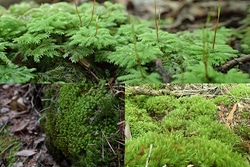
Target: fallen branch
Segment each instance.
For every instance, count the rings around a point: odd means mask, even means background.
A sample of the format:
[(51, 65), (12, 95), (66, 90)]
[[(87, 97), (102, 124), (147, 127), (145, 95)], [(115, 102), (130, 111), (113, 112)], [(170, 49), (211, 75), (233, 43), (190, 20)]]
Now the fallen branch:
[(238, 58), (231, 60), (220, 66), (215, 68), (215, 70), (220, 71), (224, 73), (228, 71), (230, 69), (237, 65), (239, 65), (250, 61), (250, 55), (245, 55), (243, 56), (242, 56)]

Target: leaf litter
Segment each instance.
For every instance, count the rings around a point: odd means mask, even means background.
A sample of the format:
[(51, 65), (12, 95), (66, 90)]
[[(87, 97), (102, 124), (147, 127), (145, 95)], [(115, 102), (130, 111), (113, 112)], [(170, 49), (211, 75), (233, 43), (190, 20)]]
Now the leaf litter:
[[(1, 107), (0, 112), (0, 134), (4, 131), (9, 131), (9, 135), (14, 137), (18, 141), (22, 144), (12, 156), (16, 156), (16, 162), (12, 164), (15, 167), (45, 166), (52, 166), (54, 167), (63, 166), (59, 163), (57, 163), (49, 152), (45, 142), (46, 135), (41, 129), (39, 121), (38, 121), (41, 115), (40, 111), (41, 107), (40, 99), (42, 94), (41, 93), (38, 85), (28, 84), (22, 85), (18, 84), (8, 85), (2, 84), (0, 87), (0, 105)], [(4, 163), (7, 155), (10, 154), (9, 150), (14, 144), (10, 144), (7, 148), (0, 148), (5, 150), (0, 150), (1, 155), (0, 156), (0, 166), (4, 167), (11, 164)], [(64, 164), (68, 163), (62, 162)]]
[[(22, 85), (18, 84), (14, 84), (10, 85), (2, 84), (0, 87), (0, 134), (2, 133), (6, 136), (10, 136), (14, 137), (17, 142), (20, 142), (20, 145), (15, 152), (11, 152), (10, 149), (15, 146), (13, 142), (2, 148), (0, 144), (0, 167), (6, 167), (10, 165), (14, 167), (28, 167), (33, 166), (58, 167), (60, 166), (65, 167), (69, 167), (70, 163), (65, 159), (61, 159), (59, 162), (55, 160), (47, 147), (46, 142), (46, 135), (42, 129), (40, 125), (40, 121), (43, 116), (41, 112), (43, 111), (41, 103), (43, 95), (44, 85), (26, 84)], [(124, 134), (124, 115), (120, 114), (120, 122), (116, 123), (119, 127), (119, 133)], [(115, 96), (119, 97), (124, 95), (124, 91), (117, 92), (116, 87), (108, 83), (107, 85), (114, 94)], [(8, 156), (16, 157), (16, 160), (11, 165), (7, 160)], [(103, 132), (103, 136), (107, 143), (109, 143), (108, 139)], [(125, 141), (123, 134), (121, 141)], [(110, 148), (114, 152), (115, 147), (113, 149), (110, 144)], [(19, 105), (18, 99), (22, 99)], [(124, 142), (119, 144), (124, 146)], [(118, 149), (124, 149), (122, 146)], [(124, 166), (121, 163), (120, 166)], [(122, 162), (124, 160), (119, 160)], [(120, 108), (123, 110), (123, 107)]]

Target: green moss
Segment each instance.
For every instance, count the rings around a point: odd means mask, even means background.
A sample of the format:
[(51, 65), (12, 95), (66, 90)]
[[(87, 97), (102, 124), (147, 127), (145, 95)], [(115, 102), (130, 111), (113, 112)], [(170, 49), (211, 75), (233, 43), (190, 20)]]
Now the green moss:
[(185, 119), (194, 119), (200, 116), (205, 115), (208, 117), (213, 118), (213, 119), (216, 118), (216, 114), (217, 108), (215, 104), (201, 96), (194, 96), (190, 97), (184, 97), (179, 99), (180, 104), (179, 108), (184, 108), (188, 111), (186, 111)]
[(131, 101), (127, 103), (131, 103), (135, 104), (138, 108), (144, 108), (145, 103), (149, 97), (145, 95), (141, 95), (133, 96), (129, 97), (131, 96), (128, 96), (129, 92), (128, 93), (126, 88), (126, 103), (128, 100)]
[(156, 121), (152, 121), (154, 120), (150, 117), (145, 109), (140, 109), (134, 105), (129, 103), (127, 103), (125, 104), (126, 112), (126, 122), (128, 122), (130, 127), (131, 131), (133, 137), (137, 137), (142, 135), (150, 131), (160, 131), (159, 125), (158, 125)]
[[(46, 111), (48, 119), (45, 125), (45, 128), (50, 144), (54, 150), (61, 152), (69, 160), (76, 166), (97, 166), (104, 165), (108, 166), (113, 161), (113, 157), (119, 156), (117, 151), (115, 156), (109, 149), (107, 142), (104, 137), (104, 135), (108, 138), (111, 145), (114, 145), (115, 141), (121, 138), (115, 134), (117, 127), (116, 125), (119, 120), (119, 113), (115, 107), (121, 102), (107, 92), (109, 91), (102, 86), (104, 85), (84, 84), (65, 84), (60, 87), (59, 96), (55, 106), (56, 110), (52, 108)], [(104, 151), (104, 157), (102, 157), (102, 151)]]
[[(196, 166), (212, 167), (213, 166), (221, 167), (225, 166), (247, 166), (247, 161), (245, 157), (247, 151), (243, 151), (242, 140), (233, 130), (221, 124), (217, 120), (217, 105), (224, 101), (229, 105), (232, 104), (232, 100), (235, 100), (232, 95), (238, 96), (239, 99), (247, 92), (246, 88), (239, 85), (233, 91), (214, 99), (207, 99), (201, 96), (196, 96), (176, 98), (172, 96), (144, 96), (142, 101), (142, 97), (130, 96), (128, 95), (126, 99), (126, 121), (129, 120), (130, 128), (133, 139), (126, 141), (125, 165), (129, 167), (136, 166), (145, 166), (149, 152), (150, 144), (153, 144), (153, 149), (150, 161), (149, 166), (162, 166), (166, 165), (172, 167), (178, 166), (183, 167), (192, 164)], [(245, 135), (243, 136), (249, 135), (249, 130), (243, 126), (237, 131), (240, 133)], [(155, 119), (155, 115), (161, 115), (162, 119)]]
[(227, 93), (216, 97), (213, 101), (216, 105), (218, 105), (222, 103), (226, 106), (230, 106), (231, 105), (237, 101), (243, 98), (248, 98), (250, 95), (250, 87), (246, 85), (240, 84), (238, 85), (237, 85), (229, 89), (229, 91)]
[(216, 121), (211, 119), (206, 116), (200, 116), (194, 121), (188, 121), (187, 124), (185, 131), (185, 136), (192, 136), (203, 137), (209, 139), (215, 139), (233, 147), (234, 144), (241, 141), (239, 137), (235, 134), (234, 134), (233, 130), (229, 129), (225, 126), (221, 124)]
[(240, 118), (250, 119), (250, 112), (248, 111), (243, 111), (240, 116), (242, 117)]
[(234, 99), (231, 98), (227, 96), (229, 95), (221, 95), (219, 96), (218, 96), (213, 100), (216, 105), (218, 105), (222, 103), (226, 106), (230, 106), (228, 105), (232, 104), (232, 100)]
[(236, 127), (235, 132), (243, 138), (247, 140), (250, 140), (250, 129), (248, 124), (247, 126), (247, 124), (243, 122), (244, 123), (242, 123)]
[(238, 100), (242, 98), (248, 98), (250, 95), (250, 87), (244, 84), (241, 84), (237, 85), (233, 87), (230, 89), (230, 93), (228, 93), (228, 95), (232, 95), (235, 99), (236, 100)]
[(125, 165), (128, 167), (141, 166), (145, 166), (149, 152), (150, 144), (153, 144), (152, 153), (150, 157), (149, 166), (163, 166), (174, 167), (176, 166), (181, 167), (185, 167), (191, 164), (195, 166), (206, 167), (210, 167), (215, 166), (220, 167), (235, 166), (248, 167), (247, 160), (239, 154), (232, 151), (231, 147), (217, 140), (213, 139), (210, 140), (202, 137), (184, 137), (178, 134), (160, 134), (151, 132), (134, 140), (128, 141), (126, 143), (126, 152), (130, 153), (125, 155)]
[(170, 96), (154, 96), (156, 97), (152, 97), (148, 98), (148, 99), (145, 104), (145, 109), (153, 114), (166, 114), (175, 108), (178, 104), (174, 97)]

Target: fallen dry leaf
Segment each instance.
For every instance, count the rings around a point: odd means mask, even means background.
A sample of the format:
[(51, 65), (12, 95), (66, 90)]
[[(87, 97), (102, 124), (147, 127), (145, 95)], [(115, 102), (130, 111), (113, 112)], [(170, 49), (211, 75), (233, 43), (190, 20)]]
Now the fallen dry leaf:
[(0, 110), (0, 114), (4, 114), (8, 112), (9, 110), (10, 109), (6, 107), (2, 107)]
[(23, 167), (25, 165), (21, 162), (16, 162), (18, 163), (14, 163), (13, 166), (14, 167)]
[(24, 150), (20, 151), (14, 154), (17, 156), (23, 156), (28, 157), (33, 155), (37, 153), (36, 152), (35, 150)]
[(7, 116), (4, 116), (0, 117), (0, 127), (1, 127), (6, 124), (7, 124), (8, 120), (9, 122), (9, 117)]
[(230, 112), (228, 116), (226, 117), (226, 121), (225, 125), (228, 127), (230, 127), (230, 123), (231, 124), (234, 117), (234, 113), (236, 110), (238, 103), (239, 102), (236, 102), (233, 107), (233, 108)]
[(13, 96), (10, 103), (10, 109), (13, 110), (17, 110), (18, 106), (17, 108), (17, 102), (18, 96)]
[(129, 123), (126, 123), (125, 128), (125, 133), (124, 131), (125, 135), (125, 139), (129, 140), (132, 139), (131, 131), (130, 130)]
[(17, 120), (19, 121), (15, 121), (17, 122), (12, 126), (11, 131), (13, 133), (21, 131), (25, 129), (29, 123), (28, 121), (23, 121)]
[(40, 143), (45, 141), (45, 136), (41, 137), (35, 140), (34, 143), (34, 148), (35, 148), (39, 145), (37, 144), (41, 144)]

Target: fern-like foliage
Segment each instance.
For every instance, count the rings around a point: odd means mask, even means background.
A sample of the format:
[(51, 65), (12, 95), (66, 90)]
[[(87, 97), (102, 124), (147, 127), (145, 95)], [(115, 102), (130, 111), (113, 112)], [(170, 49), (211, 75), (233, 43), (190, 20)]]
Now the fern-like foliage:
[(76, 53), (70, 55), (73, 55), (69, 58), (73, 61), (71, 62), (76, 62), (84, 57), (90, 56), (91, 54), (95, 53), (96, 50), (101, 50), (106, 48), (111, 47), (116, 45), (116, 41), (114, 39), (111, 35), (108, 29), (102, 28), (98, 29), (98, 32), (97, 32), (95, 27), (88, 27), (90, 28), (85, 27), (81, 27), (77, 33), (71, 37), (69, 43), (69, 47), (65, 48), (71, 52), (72, 54), (72, 50), (74, 53), (74, 49), (79, 50), (78, 54)]
[[(118, 80), (124, 83), (134, 84), (143, 83), (155, 83), (162, 82), (162, 78), (156, 71), (156, 60), (161, 59), (163, 71), (170, 73), (174, 76), (174, 83), (207, 82), (249, 82), (249, 78), (234, 69), (225, 74), (215, 71), (213, 67), (218, 66), (233, 58), (237, 57), (238, 52), (227, 45), (227, 39), (232, 33), (232, 31), (223, 27), (218, 30), (214, 49), (212, 49), (214, 34), (213, 30), (205, 29), (197, 30), (191, 33), (186, 31), (175, 34), (160, 30), (157, 31), (158, 37), (155, 29), (148, 27), (145, 23), (128, 16), (122, 5), (109, 2), (105, 2), (104, 5), (85, 3), (78, 7), (79, 17), (74, 6), (68, 3), (44, 4), (40, 6), (30, 3), (23, 3), (19, 5), (15, 5), (6, 10), (0, 10), (0, 64), (5, 65), (12, 65), (17, 64), (26, 67), (33, 68), (37, 68), (37, 73), (45, 72), (45, 76), (51, 76), (53, 71), (57, 75), (63, 65), (54, 62), (53, 59), (65, 62), (65, 60), (69, 63), (86, 62), (85, 69), (94, 70), (90, 72), (97, 74), (102, 79), (108, 76), (115, 71), (120, 71), (116, 76)], [(219, 80), (220, 76), (223, 76), (224, 80)], [(42, 66), (41, 63), (47, 63)], [(21, 60), (17, 59), (18, 55)], [(235, 80), (236, 77), (241, 78)]]
[(229, 70), (227, 74), (224, 74), (214, 70), (212, 66), (208, 66), (208, 78), (206, 78), (206, 73), (204, 63), (200, 62), (201, 63), (193, 66), (188, 66), (186, 72), (179, 74), (178, 74), (174, 76), (178, 79), (173, 82), (176, 83), (209, 83), (248, 83), (249, 81), (249, 77), (248, 75), (241, 72), (239, 72), (235, 69), (233, 69)]
[(131, 70), (127, 71), (128, 73), (128, 74), (118, 77), (118, 80), (123, 81), (124, 83), (133, 85), (134, 84), (146, 84), (151, 83), (160, 84), (160, 75), (157, 73), (156, 72), (152, 73), (148, 73), (146, 72), (147, 68), (145, 67), (144, 67), (140, 69), (129, 69)]
[(77, 27), (77, 21), (78, 23), (77, 17), (67, 11), (74, 8), (63, 3), (60, 3), (53, 6), (47, 4), (43, 5), (39, 8), (35, 8), (29, 11), (23, 16), (27, 18), (27, 24), (26, 24), (28, 31), (21, 36), (15, 39), (15, 41), (19, 45), (20, 51), (25, 57), (26, 60), (28, 56), (32, 56), (35, 62), (39, 62), (42, 56), (54, 57), (55, 56), (62, 56), (58, 49), (62, 43), (60, 40), (65, 33), (67, 29)]
[[(204, 50), (208, 51), (210, 63), (215, 66), (221, 65), (222, 64), (227, 60), (237, 57), (237, 55), (238, 51), (233, 49), (228, 45), (226, 44), (227, 40), (227, 39), (232, 33), (233, 32), (228, 29), (226, 29), (223, 27), (218, 30), (218, 33), (216, 39), (215, 47), (213, 50), (212, 47), (214, 34), (213, 30), (197, 30), (191, 33), (187, 32), (183, 32), (179, 34), (180, 38), (186, 41), (190, 45), (184, 45), (183, 48), (186, 54), (188, 54), (193, 62), (190, 64), (194, 63), (197, 64), (197, 62), (203, 60), (203, 56), (202, 54)], [(203, 45), (205, 41), (207, 49)]]
[(16, 83), (25, 83), (29, 81), (33, 78), (34, 78), (34, 74), (31, 73), (34, 71), (36, 70), (34, 68), (30, 69), (27, 68), (23, 66), (21, 67), (16, 66), (18, 65), (0, 65), (0, 83), (7, 83), (11, 84)]

